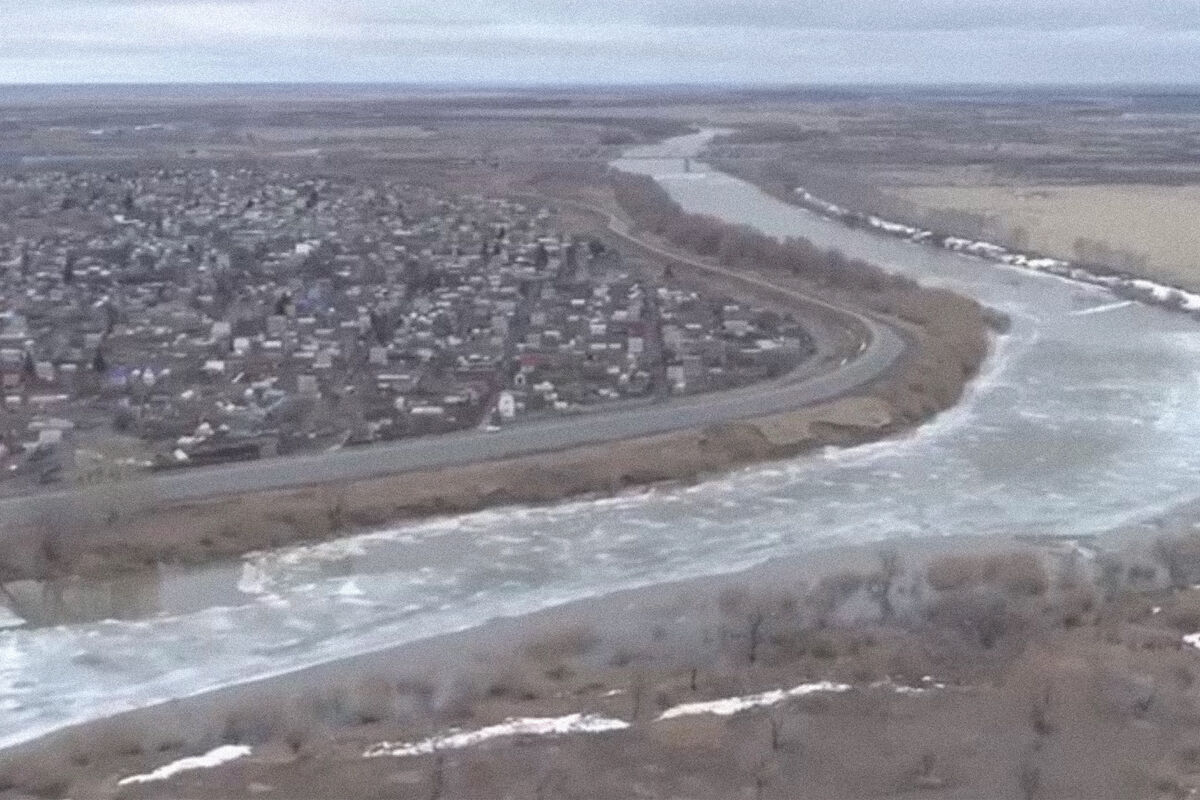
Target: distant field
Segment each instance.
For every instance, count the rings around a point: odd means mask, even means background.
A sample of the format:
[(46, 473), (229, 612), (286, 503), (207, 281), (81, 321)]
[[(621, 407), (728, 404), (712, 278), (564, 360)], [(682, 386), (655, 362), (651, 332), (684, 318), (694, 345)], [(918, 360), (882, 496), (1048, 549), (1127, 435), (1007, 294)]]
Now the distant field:
[(797, 185), (844, 206), (962, 236), (990, 239), (1004, 244), (1163, 279), (1194, 289), (1200, 288), (1200, 234), (1195, 223), (1200, 206), (1200, 95), (1195, 93), (1075, 92), (1065, 90), (1000, 92), (977, 94), (950, 92), (828, 92), (823, 95), (757, 96), (715, 104), (706, 118), (738, 129), (715, 142), (709, 159), (775, 191), (788, 192)]
[(938, 186), (888, 187), (886, 191), (937, 218), (947, 208), (982, 215), (1001, 238), (1014, 242), (1026, 242), (1029, 248), (1062, 258), (1101, 261), (1197, 289), (1200, 285), (1200, 186), (1086, 185)]

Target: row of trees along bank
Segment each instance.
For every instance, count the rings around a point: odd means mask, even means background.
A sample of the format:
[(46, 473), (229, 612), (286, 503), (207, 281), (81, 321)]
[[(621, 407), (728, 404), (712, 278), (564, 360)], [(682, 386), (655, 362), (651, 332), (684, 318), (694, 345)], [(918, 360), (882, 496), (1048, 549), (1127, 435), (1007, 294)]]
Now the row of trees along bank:
[(611, 178), (616, 200), (640, 230), (662, 238), (678, 247), (732, 269), (752, 270), (776, 275), (806, 291), (904, 321), (915, 332), (918, 348), (900, 375), (875, 392), (893, 405), (902, 419), (914, 420), (951, 406), (961, 394), (964, 384), (977, 372), (988, 351), (988, 327), (1002, 330), (1007, 321), (973, 300), (942, 289), (925, 287), (905, 276), (891, 273), (864, 260), (848, 258), (837, 250), (821, 248), (803, 238), (790, 238), (780, 241), (747, 226), (730, 224), (711, 216), (685, 212), (651, 177), (615, 171)]

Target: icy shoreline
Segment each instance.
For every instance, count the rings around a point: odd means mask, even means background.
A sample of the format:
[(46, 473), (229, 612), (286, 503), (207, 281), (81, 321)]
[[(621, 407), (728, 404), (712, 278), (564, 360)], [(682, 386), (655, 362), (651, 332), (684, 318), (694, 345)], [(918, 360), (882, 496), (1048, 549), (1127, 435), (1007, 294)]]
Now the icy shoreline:
[(1070, 261), (1015, 251), (995, 243), (954, 236), (942, 236), (932, 231), (888, 220), (874, 215), (848, 209), (813, 195), (803, 187), (796, 187), (793, 191), (795, 201), (807, 210), (854, 227), (864, 228), (912, 243), (939, 248), (993, 262), (1053, 275), (1058, 277), (1107, 289), (1120, 297), (1177, 311), (1200, 312), (1200, 294), (1117, 271), (1100, 273), (1082, 267)]

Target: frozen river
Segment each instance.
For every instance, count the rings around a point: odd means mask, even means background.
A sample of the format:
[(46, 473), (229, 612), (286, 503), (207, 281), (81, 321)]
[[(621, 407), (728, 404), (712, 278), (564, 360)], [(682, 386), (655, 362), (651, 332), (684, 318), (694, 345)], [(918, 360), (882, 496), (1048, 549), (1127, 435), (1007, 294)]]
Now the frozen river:
[(377, 531), (321, 545), (250, 556), (235, 564), (66, 590), (65, 604), (105, 607), (115, 619), (0, 632), (0, 743), (19, 741), (69, 722), (294, 669), (621, 588), (731, 570), (820, 545), (910, 536), (1035, 532), (1087, 533), (1148, 516), (1200, 494), (1200, 325), (1184, 316), (1138, 305), (1118, 304), (1104, 291), (851, 229), (773, 199), (751, 186), (693, 162), (687, 173), (680, 157), (700, 150), (703, 136), (688, 136), (636, 151), (623, 168), (653, 174), (686, 209), (749, 224), (776, 236), (800, 236), (976, 298), (1009, 314), (1014, 324), (961, 405), (910, 435), (891, 441), (747, 468), (696, 486), (539, 508), (504, 508)]

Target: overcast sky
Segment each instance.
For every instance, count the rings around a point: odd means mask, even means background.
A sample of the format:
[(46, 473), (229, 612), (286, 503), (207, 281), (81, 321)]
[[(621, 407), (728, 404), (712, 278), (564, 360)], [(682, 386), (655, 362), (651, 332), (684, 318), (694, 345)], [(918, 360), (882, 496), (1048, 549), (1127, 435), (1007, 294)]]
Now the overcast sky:
[(1200, 83), (1200, 0), (673, 0), (149, 0), (0, 0), (0, 83), (343, 81), (361, 82), (574, 83), (896, 83), (993, 82), (1016, 83)]

